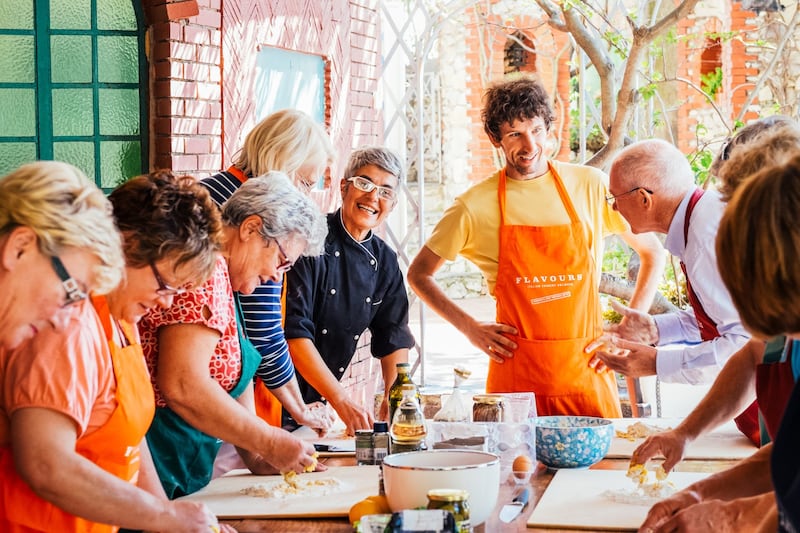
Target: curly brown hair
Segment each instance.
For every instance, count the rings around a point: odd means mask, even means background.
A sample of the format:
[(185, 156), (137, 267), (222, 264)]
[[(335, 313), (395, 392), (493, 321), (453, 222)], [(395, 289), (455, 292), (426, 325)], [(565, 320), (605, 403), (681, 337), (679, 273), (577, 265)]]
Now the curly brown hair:
[(109, 196), (117, 226), (124, 236), (124, 249), (127, 267), (139, 268), (165, 258), (175, 259), (176, 267), (191, 262), (200, 282), (208, 278), (212, 273), (218, 253), (221, 249), (222, 227), (219, 210), (212, 200), (206, 188), (200, 185), (190, 176), (176, 176), (167, 170), (159, 170), (146, 175), (135, 177), (114, 190)]
[(555, 117), (550, 98), (541, 83), (532, 77), (526, 76), (494, 83), (484, 93), (484, 106), (481, 113), (484, 129), (491, 139), (499, 142), (501, 138), (500, 128), (502, 124), (507, 123), (511, 124), (516, 120), (527, 120), (538, 117), (542, 118), (548, 131)]

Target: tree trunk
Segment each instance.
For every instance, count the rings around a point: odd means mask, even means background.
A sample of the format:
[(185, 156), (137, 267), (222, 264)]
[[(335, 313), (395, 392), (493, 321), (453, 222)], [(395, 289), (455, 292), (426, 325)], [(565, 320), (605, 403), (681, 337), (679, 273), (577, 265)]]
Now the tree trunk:
[[(629, 302), (634, 292), (635, 283), (607, 273), (602, 273), (600, 281), (600, 292), (609, 296), (616, 297)], [(653, 302), (648, 312), (651, 314), (661, 314), (676, 311), (680, 310), (659, 292), (656, 292)]]

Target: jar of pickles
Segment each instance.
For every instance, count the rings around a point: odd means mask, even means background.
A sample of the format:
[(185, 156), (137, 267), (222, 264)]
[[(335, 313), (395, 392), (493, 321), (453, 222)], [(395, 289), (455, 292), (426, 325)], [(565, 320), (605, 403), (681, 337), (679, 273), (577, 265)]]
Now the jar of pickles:
[(452, 489), (432, 489), (427, 492), (428, 504), (426, 509), (437, 509), (449, 511), (453, 514), (455, 521), (455, 533), (468, 533), (472, 532), (469, 514), (469, 507), (467, 501), (469, 496), (468, 491)]
[(505, 409), (503, 396), (498, 394), (484, 394), (473, 396), (473, 422), (503, 422), (505, 418), (504, 413)]

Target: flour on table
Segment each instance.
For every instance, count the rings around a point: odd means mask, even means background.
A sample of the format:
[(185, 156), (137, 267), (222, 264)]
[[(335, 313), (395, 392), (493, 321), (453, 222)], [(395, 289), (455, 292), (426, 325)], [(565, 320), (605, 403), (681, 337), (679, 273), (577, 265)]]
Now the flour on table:
[(632, 441), (649, 437), (651, 435), (672, 429), (673, 428), (661, 428), (663, 427), (649, 425), (642, 422), (636, 422), (630, 425), (629, 425), (626, 431), (615, 430), (616, 437), (625, 439)]
[(676, 487), (670, 482), (657, 482), (643, 485), (632, 489), (621, 489), (604, 491), (601, 496), (605, 499), (618, 503), (647, 506), (651, 506), (659, 501), (672, 495), (677, 491)]
[(258, 483), (240, 490), (240, 493), (251, 496), (257, 497), (279, 499), (296, 496), (309, 497), (315, 497), (324, 496), (338, 490), (341, 484), (340, 481), (334, 478), (321, 478), (305, 479), (299, 476), (288, 476), (284, 475), (284, 480), (270, 483)]
[(667, 481), (668, 474), (661, 465), (655, 470), (655, 482), (648, 482), (649, 473), (644, 464), (631, 464), (626, 474), (637, 486), (632, 489), (609, 490), (602, 493), (603, 497), (615, 502), (638, 505), (651, 505), (674, 494), (677, 490), (673, 483)]

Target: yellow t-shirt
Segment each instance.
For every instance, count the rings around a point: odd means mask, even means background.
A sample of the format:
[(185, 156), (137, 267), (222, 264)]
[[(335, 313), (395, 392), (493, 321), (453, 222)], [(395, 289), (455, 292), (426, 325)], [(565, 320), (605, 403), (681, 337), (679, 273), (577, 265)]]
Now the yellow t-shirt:
[[(485, 180), (476, 184), (460, 195), (445, 212), (426, 244), (437, 255), (447, 260), (453, 260), (460, 254), (478, 267), (488, 282), (489, 290), (493, 294), (497, 273), (500, 219), (498, 199), (499, 171)], [(599, 272), (602, 266), (603, 237), (626, 232), (630, 228), (623, 217), (606, 202), (608, 175), (593, 167), (552, 161), (577, 212), (589, 231), (588, 240)], [(548, 171), (545, 175), (528, 181), (506, 180), (506, 224), (541, 226), (569, 224), (569, 217), (556, 188), (553, 175)]]

